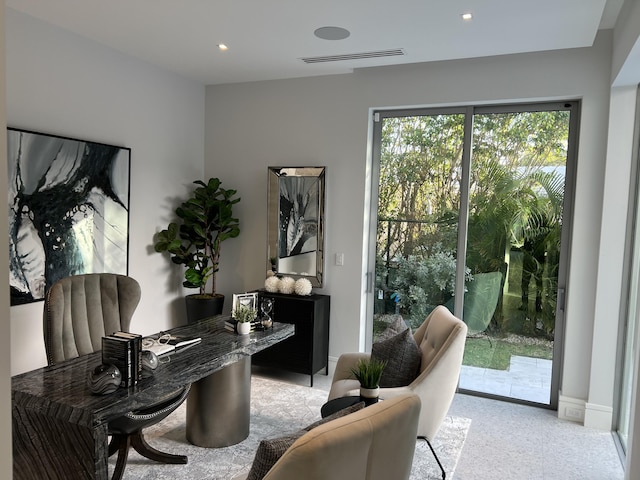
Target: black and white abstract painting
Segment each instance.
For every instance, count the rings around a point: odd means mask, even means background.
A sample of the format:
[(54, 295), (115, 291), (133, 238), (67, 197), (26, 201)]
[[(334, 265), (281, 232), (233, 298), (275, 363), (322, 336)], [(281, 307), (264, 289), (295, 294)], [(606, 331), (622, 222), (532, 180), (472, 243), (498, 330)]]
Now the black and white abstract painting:
[(48, 287), (59, 279), (76, 274), (105, 272), (128, 274), (128, 254), (130, 149), (87, 141), (9, 128), (7, 142), (8, 149), (9, 245), (11, 306), (43, 300)]
[(319, 193), (319, 181), (318, 177), (288, 176), (282, 175), (280, 179), (280, 220), (279, 257), (284, 258), (317, 251), (318, 246), (318, 215)]

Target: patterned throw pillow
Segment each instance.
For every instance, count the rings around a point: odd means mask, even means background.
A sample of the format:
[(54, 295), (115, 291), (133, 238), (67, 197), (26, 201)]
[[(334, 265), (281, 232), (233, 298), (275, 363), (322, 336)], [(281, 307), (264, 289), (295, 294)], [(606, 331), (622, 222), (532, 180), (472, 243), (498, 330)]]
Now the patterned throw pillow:
[(393, 319), (389, 324), (384, 331), (377, 336), (376, 341), (381, 341), (386, 340), (395, 336), (400, 333), (409, 328), (403, 318), (401, 314), (393, 314), (388, 316)]
[(262, 440), (259, 445), (253, 463), (246, 480), (262, 480), (267, 473), (275, 464), (289, 447), (299, 438), (307, 432), (306, 430), (301, 430), (292, 434), (272, 439)]
[(421, 352), (412, 335), (410, 329), (406, 329), (397, 335), (386, 340), (374, 343), (372, 347), (371, 358), (381, 361), (387, 362), (380, 381), (380, 387), (385, 388), (405, 386), (409, 384), (417, 377), (421, 362)]
[(336, 419), (342, 417), (360, 410), (365, 407), (365, 402), (362, 401), (350, 406), (342, 409), (326, 417), (311, 424), (304, 429), (305, 431), (309, 431), (323, 424)]

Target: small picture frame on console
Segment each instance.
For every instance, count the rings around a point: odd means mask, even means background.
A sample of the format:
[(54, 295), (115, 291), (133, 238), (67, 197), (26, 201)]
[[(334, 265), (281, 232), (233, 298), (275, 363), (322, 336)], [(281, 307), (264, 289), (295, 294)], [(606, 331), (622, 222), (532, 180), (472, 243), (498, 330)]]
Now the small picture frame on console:
[(233, 294), (232, 312), (235, 312), (238, 306), (245, 306), (255, 310), (259, 309), (258, 308), (258, 293), (251, 293)]

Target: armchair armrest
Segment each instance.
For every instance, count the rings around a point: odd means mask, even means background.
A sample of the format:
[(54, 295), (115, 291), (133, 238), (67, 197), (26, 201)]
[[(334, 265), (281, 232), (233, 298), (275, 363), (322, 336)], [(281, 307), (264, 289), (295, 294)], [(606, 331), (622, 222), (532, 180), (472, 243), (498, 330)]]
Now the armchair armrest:
[(330, 400), (347, 395), (357, 394), (360, 384), (353, 376), (350, 368), (354, 368), (361, 359), (366, 359), (370, 358), (370, 353), (360, 353), (347, 353), (340, 356), (337, 362), (328, 399)]
[(370, 359), (370, 353), (359, 352), (361, 353), (345, 353), (340, 356), (337, 362), (332, 382), (339, 380), (354, 379), (350, 369), (354, 368), (361, 359)]

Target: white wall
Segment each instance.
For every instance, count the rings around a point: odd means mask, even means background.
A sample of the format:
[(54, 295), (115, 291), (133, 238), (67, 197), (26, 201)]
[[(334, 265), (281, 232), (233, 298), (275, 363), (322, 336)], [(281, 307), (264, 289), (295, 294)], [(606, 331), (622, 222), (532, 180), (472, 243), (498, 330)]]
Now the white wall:
[[(204, 112), (205, 88), (201, 85), (120, 54), (7, 8), (6, 13), (6, 40), (7, 122), (9, 126), (112, 144), (131, 148), (131, 177), (129, 274), (141, 283), (142, 299), (132, 321), (132, 330), (144, 334), (164, 329), (184, 321), (184, 307), (182, 301), (182, 271), (152, 249), (153, 234), (167, 225), (178, 200), (183, 200), (193, 180), (202, 179), (204, 152)], [(15, 374), (46, 365), (42, 334), (42, 301), (27, 305), (11, 307), (11, 373)]]
[[(221, 272), (219, 281), (229, 292), (260, 287), (264, 279), (266, 248), (266, 172), (269, 165), (327, 165), (326, 287), (320, 291), (332, 296), (330, 355), (336, 358), (341, 352), (358, 350), (361, 344), (359, 327), (365, 314), (360, 303), (365, 288), (362, 234), (366, 211), (364, 200), (367, 187), (369, 109), (396, 106), (424, 106), (550, 99), (582, 99), (582, 112), (571, 264), (567, 296), (567, 331), (561, 393), (569, 398), (588, 400), (594, 309), (596, 261), (598, 253), (608, 115), (611, 35), (600, 35), (593, 48), (360, 70), (348, 75), (213, 86), (206, 87), (206, 174), (214, 174), (239, 191), (243, 198), (240, 208), (243, 232), (225, 251), (229, 262)], [(341, 267), (332, 264), (336, 252), (345, 252), (345, 265)]]
[[(10, 355), (10, 322), (1, 322), (0, 331), (0, 465), (11, 465), (12, 459), (11, 424)], [(0, 4), (0, 130), (4, 131), (6, 127), (5, 82), (5, 39), (4, 0)], [(6, 137), (0, 135), (0, 197), (3, 211), (7, 211), (7, 188)], [(8, 235), (4, 234), (8, 231), (7, 217), (3, 215), (0, 219), (0, 243), (0, 271), (8, 272)], [(2, 316), (7, 319), (9, 315), (9, 287), (8, 274), (0, 277), (0, 307)], [(12, 469), (5, 468), (4, 477), (8, 480), (12, 479)]]

